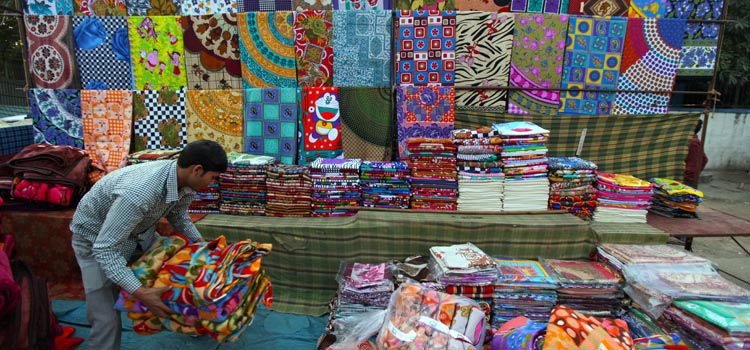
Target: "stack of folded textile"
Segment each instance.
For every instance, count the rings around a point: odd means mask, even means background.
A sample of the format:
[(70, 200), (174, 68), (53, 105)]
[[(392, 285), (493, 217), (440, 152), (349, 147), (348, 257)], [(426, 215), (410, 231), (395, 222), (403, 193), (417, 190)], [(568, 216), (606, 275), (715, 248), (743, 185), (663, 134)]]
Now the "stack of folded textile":
[(703, 193), (691, 187), (674, 180), (659, 178), (655, 178), (650, 181), (654, 184), (654, 193), (653, 202), (649, 211), (662, 216), (677, 218), (698, 218), (697, 212), (698, 205), (703, 202)]
[(279, 217), (283, 216), (306, 217), (311, 216), (311, 203), (312, 183), (309, 171), (309, 167), (294, 165), (277, 164), (269, 167), (266, 173), (266, 185), (267, 189), (266, 216), (274, 216)]
[(276, 161), (275, 157), (253, 155), (233, 152), (227, 155), (228, 161), (228, 167), (226, 172), (221, 174), (219, 182), (221, 194), (220, 211), (225, 214), (244, 215), (265, 215), (266, 191), (266, 170), (268, 166), (273, 165)]
[(554, 308), (549, 319), (546, 333), (542, 350), (575, 349), (597, 349), (620, 350), (634, 350), (634, 342), (627, 323), (621, 319), (600, 318), (581, 312), (577, 309), (562, 304)]
[(573, 261), (545, 259), (543, 263), (549, 271), (555, 274), (559, 284), (557, 291), (558, 299), (558, 304), (566, 305), (586, 314), (597, 316), (613, 316), (621, 309), (624, 296), (622, 288), (623, 278), (619, 272), (604, 263), (592, 261)]
[[(458, 210), (465, 211), (490, 211), (501, 212), (503, 207), (504, 177), (500, 155), (503, 147), (499, 144), (491, 144), (493, 138), (499, 138), (499, 132), (489, 127), (485, 127), (474, 130), (460, 129), (453, 131), (453, 138), (458, 147), (457, 162), (459, 195), (458, 200)], [(477, 140), (478, 144), (468, 145), (463, 143), (467, 140)]]
[(740, 303), (697, 300), (686, 300), (684, 301), (675, 301), (671, 307), (666, 310), (665, 314), (668, 319), (681, 328), (683, 334), (694, 342), (705, 342), (712, 348), (737, 349), (746, 349), (750, 347), (750, 303)]
[(361, 199), (361, 193), (359, 179), (359, 168), (362, 162), (360, 159), (340, 159), (318, 158), (310, 164), (312, 183), (312, 216), (321, 217), (346, 216), (354, 215), (357, 211), (343, 208), (346, 207), (358, 206)]
[(133, 330), (140, 335), (153, 334), (165, 329), (193, 336), (208, 335), (220, 342), (235, 340), (252, 321), (258, 302), (262, 299), (265, 306), (271, 307), (270, 282), (261, 267), (262, 258), (270, 252), (272, 245), (246, 241), (228, 243), (223, 236), (208, 242), (188, 243), (186, 238), (179, 236), (160, 237), (156, 244), (130, 267), (143, 285), (152, 288), (169, 288), (161, 297), (164, 302), (174, 313), (167, 318), (158, 318), (144, 304), (123, 290), (114, 308), (125, 312), (133, 321)]
[(387, 208), (408, 209), (411, 193), (409, 183), (410, 170), (406, 162), (386, 162), (364, 161), (360, 168), (360, 183), (362, 194), (362, 205), (366, 207)]
[(673, 330), (662, 322), (658, 323), (646, 314), (636, 307), (630, 307), (619, 317), (627, 323), (635, 345), (635, 349), (642, 350), (650, 349), (657, 350), (663, 350), (667, 349), (674, 350), (690, 350), (680, 333)]
[(549, 317), (550, 312), (557, 302), (557, 283), (555, 278), (548, 273), (540, 262), (529, 260), (495, 259), (499, 272), (499, 277), (494, 286), (493, 299), (494, 303), (492, 323), (493, 328), (498, 328), (505, 322), (520, 315), (535, 321), (545, 322)]
[(410, 181), (412, 194), (411, 209), (456, 211), (457, 207), (458, 187), (456, 165), (456, 148), (451, 139), (429, 138), (411, 138), (407, 140), (408, 162), (411, 172), (411, 177)]
[(179, 155), (182, 149), (158, 150), (148, 150), (148, 149), (129, 154), (127, 157), (127, 164), (130, 165), (139, 164), (157, 160), (176, 159)]
[(543, 210), (547, 210), (549, 195), (549, 182), (547, 172), (547, 141), (549, 134), (549, 130), (544, 129), (531, 122), (512, 122), (493, 125), (493, 129), (499, 131), (502, 139), (502, 160), (505, 177), (504, 198), (504, 211)]
[(677, 248), (664, 244), (651, 245), (621, 244), (603, 244), (597, 247), (597, 256), (598, 260), (609, 264), (619, 271), (621, 271), (625, 265), (640, 264), (673, 264), (710, 263), (707, 259), (695, 255), (682, 249)]
[(592, 217), (596, 208), (596, 190), (593, 185), (596, 181), (596, 173), (597, 165), (589, 161), (574, 157), (549, 157), (548, 165), (549, 171), (550, 188), (549, 209), (560, 210), (565, 210), (585, 220), (590, 220)]
[(388, 306), (391, 296), (395, 289), (393, 281), (393, 266), (386, 263), (375, 264), (355, 263), (344, 263), (338, 277), (339, 287), (337, 300), (334, 315), (334, 329), (337, 322), (353, 316), (360, 315), (365, 312), (380, 310), (385, 310)]
[(194, 200), (191, 203), (188, 209), (190, 213), (205, 213), (207, 214), (220, 213), (221, 191), (219, 182), (210, 185), (205, 188), (196, 191)]
[(488, 255), (471, 243), (467, 243), (449, 246), (437, 246), (430, 248), (430, 269), (436, 278), (436, 281), (445, 286), (450, 285), (459, 285), (476, 286), (491, 285), (497, 280), (498, 274), (494, 259)]
[(653, 185), (648, 182), (629, 175), (613, 174), (601, 172), (597, 174), (597, 208), (593, 218), (596, 222), (629, 223), (647, 223), (646, 217), (651, 203)]

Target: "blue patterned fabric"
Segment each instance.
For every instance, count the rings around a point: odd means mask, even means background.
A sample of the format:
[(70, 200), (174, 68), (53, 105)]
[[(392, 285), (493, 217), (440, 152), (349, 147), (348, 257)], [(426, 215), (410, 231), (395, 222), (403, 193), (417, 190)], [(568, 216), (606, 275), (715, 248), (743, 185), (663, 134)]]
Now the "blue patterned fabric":
[(73, 31), (76, 49), (75, 54), (79, 69), (83, 90), (129, 90), (133, 88), (132, 79), (127, 17), (119, 16), (73, 16)]
[(24, 9), (24, 13), (28, 15), (74, 15), (73, 4), (73, 0), (27, 0), (23, 1)]
[(377, 10), (340, 10), (334, 12), (333, 22), (334, 70), (334, 85), (340, 87), (391, 87), (391, 47), (392, 12)]
[(44, 89), (29, 89), (29, 98), (34, 134), (34, 143), (46, 143), (54, 145), (66, 145), (80, 148), (84, 148), (83, 137), (80, 91), (69, 89), (62, 90)]
[(296, 88), (254, 88), (244, 90), (244, 150), (247, 154), (272, 156), (284, 164), (294, 164), (297, 148), (297, 93)]
[(419, 86), (434, 85), (453, 86), (455, 77), (455, 41), (456, 11), (422, 10), (414, 11), (397, 11), (394, 28), (394, 49), (396, 53), (396, 75), (394, 79), (398, 85), (415, 85)]
[(719, 23), (711, 22), (704, 22), (699, 20), (716, 20), (721, 18), (723, 12), (724, 0), (669, 0), (666, 9), (666, 18), (694, 19), (699, 21), (687, 21), (685, 36), (680, 61), (677, 72), (678, 75), (701, 76), (713, 76), (717, 54), (719, 27)]

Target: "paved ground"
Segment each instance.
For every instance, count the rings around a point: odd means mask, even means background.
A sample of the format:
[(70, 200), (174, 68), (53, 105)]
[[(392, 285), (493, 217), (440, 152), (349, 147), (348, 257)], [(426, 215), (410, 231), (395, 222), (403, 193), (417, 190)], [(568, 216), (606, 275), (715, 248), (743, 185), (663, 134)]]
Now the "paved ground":
[[(750, 173), (741, 171), (705, 171), (703, 178), (711, 181), (698, 185), (704, 193), (705, 199), (704, 206), (739, 217), (750, 220)], [(750, 251), (750, 237), (736, 237), (737, 243), (731, 238), (695, 238), (692, 251), (715, 262), (724, 273), (726, 277), (750, 289), (750, 254), (746, 251)]]

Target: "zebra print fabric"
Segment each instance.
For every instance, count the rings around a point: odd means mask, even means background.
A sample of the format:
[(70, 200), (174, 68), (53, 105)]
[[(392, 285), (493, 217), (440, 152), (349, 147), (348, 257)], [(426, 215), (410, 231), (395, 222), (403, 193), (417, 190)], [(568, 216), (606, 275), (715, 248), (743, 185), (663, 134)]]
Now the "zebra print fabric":
[(459, 11), (457, 15), (457, 35), (455, 84), (457, 88), (456, 95), (456, 105), (463, 107), (490, 107), (499, 112), (504, 112), (506, 104), (506, 90), (463, 90), (459, 87), (507, 86), (510, 69), (511, 50), (513, 41), (514, 15), (510, 13), (496, 13), (465, 11)]

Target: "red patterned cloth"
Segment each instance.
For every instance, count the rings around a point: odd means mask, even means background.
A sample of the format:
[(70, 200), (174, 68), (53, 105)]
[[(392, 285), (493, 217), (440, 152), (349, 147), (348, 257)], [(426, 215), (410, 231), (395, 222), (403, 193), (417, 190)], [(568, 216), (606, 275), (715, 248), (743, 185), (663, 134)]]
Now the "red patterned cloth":
[(297, 63), (297, 79), (300, 87), (309, 87), (332, 86), (333, 80), (333, 70), (332, 11), (310, 10), (296, 12), (294, 26), (296, 59)]

